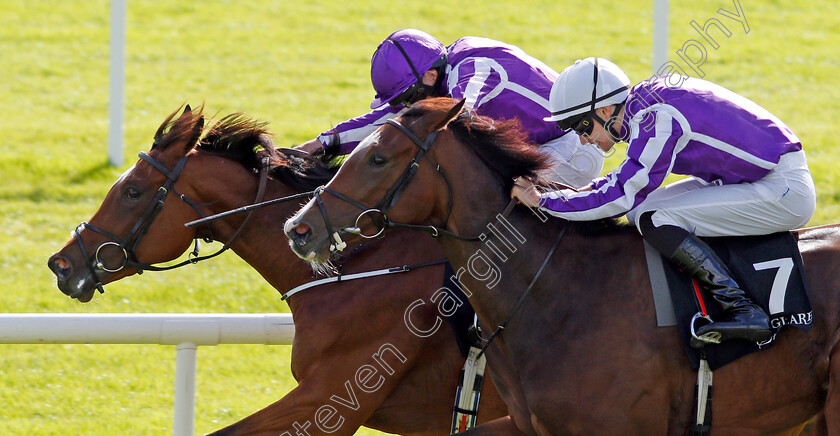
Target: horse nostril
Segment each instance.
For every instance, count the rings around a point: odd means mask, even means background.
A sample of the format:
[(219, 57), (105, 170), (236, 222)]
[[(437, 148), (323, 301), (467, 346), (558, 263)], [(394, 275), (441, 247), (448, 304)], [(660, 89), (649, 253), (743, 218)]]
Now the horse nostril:
[(307, 224), (300, 223), (291, 228), (287, 230), (287, 236), (297, 245), (302, 245), (306, 243), (312, 233), (311, 229)]
[(296, 219), (288, 219), (284, 225), (284, 231), (288, 238), (292, 240), (297, 245), (304, 245), (312, 233), (311, 227), (307, 224), (303, 222), (300, 222)]
[(295, 233), (300, 236), (303, 236), (308, 234), (311, 233), (311, 229), (307, 224), (303, 223), (301, 223), (294, 228)]
[(72, 273), (72, 266), (68, 260), (62, 257), (58, 256), (54, 256), (48, 260), (48, 265), (49, 269), (56, 275), (59, 280), (66, 280)]

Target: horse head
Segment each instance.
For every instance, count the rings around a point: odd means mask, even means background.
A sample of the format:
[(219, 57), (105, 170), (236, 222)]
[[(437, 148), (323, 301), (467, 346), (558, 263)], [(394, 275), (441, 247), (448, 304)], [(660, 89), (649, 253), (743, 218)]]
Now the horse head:
[[(189, 229), (182, 224), (212, 213), (211, 207), (229, 208), (253, 201), (257, 183), (255, 175), (262, 167), (277, 166), (279, 159), (263, 123), (251, 120), (239, 114), (228, 115), (206, 130), (202, 108), (194, 110), (187, 106), (179, 116), (180, 109), (172, 113), (157, 130), (151, 150), (140, 153), (140, 159), (118, 178), (93, 216), (74, 230), (71, 238), (60, 251), (49, 258), (48, 265), (56, 276), (59, 289), (67, 295), (83, 302), (90, 301), (96, 288), (103, 292), (102, 285), (145, 270), (162, 270), (196, 261), (198, 254), (198, 243), (189, 260), (180, 264), (161, 267), (153, 264), (170, 261), (182, 255), (193, 241), (219, 239), (232, 233), (231, 226), (239, 225), (234, 218), (229, 226), (223, 221)], [(296, 179), (280, 173), (278, 179)], [(229, 165), (231, 160), (239, 161), (242, 165)], [(285, 172), (294, 172), (285, 164)], [(290, 155), (287, 160), (296, 158)]]
[[(515, 176), (532, 175), (544, 167), (545, 158), (532, 144), (528, 143), (517, 121), (496, 121), (464, 109), (464, 102), (446, 98), (433, 98), (418, 102), (396, 120), (390, 120), (367, 138), (353, 151), (331, 182), (317, 191), (314, 198), (286, 222), (284, 229), (295, 252), (304, 259), (317, 262), (327, 261), (330, 254), (361, 238), (375, 237), (396, 223), (422, 226), (435, 236), (440, 228), (462, 230), (453, 214), (454, 208), (469, 209), (481, 203), (492, 204), (506, 200)], [(456, 184), (494, 183), (500, 187), (492, 199), (472, 198), (453, 189)]]
[(162, 230), (151, 224), (157, 220), (169, 220), (181, 216), (195, 215), (183, 202), (170, 200), (180, 188), (178, 180), (186, 165), (186, 154), (201, 135), (205, 120), (200, 109), (194, 111), (187, 105), (185, 109), (176, 119), (177, 111), (172, 113), (157, 130), (151, 150), (140, 155), (141, 159), (121, 175), (110, 189), (100, 207), (90, 220), (79, 225), (72, 233), (72, 237), (61, 250), (50, 257), (47, 264), (56, 276), (59, 289), (65, 294), (82, 302), (90, 301), (95, 290), (104, 284), (138, 272), (137, 262), (153, 263), (169, 260), (178, 256), (186, 249), (193, 238), (194, 231), (187, 228)]

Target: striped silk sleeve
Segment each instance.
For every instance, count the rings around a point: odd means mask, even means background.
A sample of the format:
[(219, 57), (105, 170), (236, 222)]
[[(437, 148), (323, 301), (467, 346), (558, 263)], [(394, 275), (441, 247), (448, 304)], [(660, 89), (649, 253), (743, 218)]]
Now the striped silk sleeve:
[(549, 214), (570, 220), (579, 221), (593, 220), (623, 215), (641, 202), (652, 191), (661, 185), (665, 178), (671, 171), (678, 147), (687, 141), (680, 124), (669, 111), (658, 111), (647, 117), (644, 125), (634, 124), (625, 160), (616, 170), (595, 182), (593, 190), (567, 195), (559, 195), (555, 193), (546, 193), (541, 196), (540, 208)]
[(389, 119), (397, 116), (400, 111), (404, 109), (401, 105), (394, 107), (386, 104), (364, 115), (339, 123), (331, 129), (322, 133), (318, 136), (318, 140), (326, 147), (338, 138), (340, 145), (340, 154), (349, 154), (365, 138), (377, 129)]

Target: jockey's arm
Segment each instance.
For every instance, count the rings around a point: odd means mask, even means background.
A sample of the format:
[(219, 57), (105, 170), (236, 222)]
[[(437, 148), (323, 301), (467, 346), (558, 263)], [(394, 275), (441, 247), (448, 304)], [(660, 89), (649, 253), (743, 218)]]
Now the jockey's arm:
[(368, 113), (337, 124), (332, 128), (322, 133), (316, 138), (294, 148), (307, 152), (318, 154), (320, 153), (319, 146), (322, 150), (326, 145), (336, 143), (340, 145), (339, 152), (340, 155), (348, 154), (366, 137), (371, 133), (379, 128), (388, 119), (395, 117), (403, 109), (401, 105), (394, 107), (387, 105), (382, 106)]

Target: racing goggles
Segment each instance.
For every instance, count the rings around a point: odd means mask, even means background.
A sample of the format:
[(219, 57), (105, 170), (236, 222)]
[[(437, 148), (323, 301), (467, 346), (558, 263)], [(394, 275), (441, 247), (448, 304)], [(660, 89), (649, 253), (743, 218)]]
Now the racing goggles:
[(420, 82), (416, 82), (409, 87), (404, 91), (389, 101), (389, 106), (397, 106), (402, 104), (406, 107), (410, 107), (413, 104), (429, 96), (431, 87), (425, 85)]
[(594, 124), (591, 116), (591, 112), (587, 112), (562, 120), (557, 121), (557, 126), (564, 130), (571, 129), (581, 136), (585, 135), (589, 135), (593, 132)]

